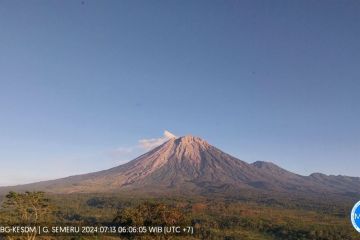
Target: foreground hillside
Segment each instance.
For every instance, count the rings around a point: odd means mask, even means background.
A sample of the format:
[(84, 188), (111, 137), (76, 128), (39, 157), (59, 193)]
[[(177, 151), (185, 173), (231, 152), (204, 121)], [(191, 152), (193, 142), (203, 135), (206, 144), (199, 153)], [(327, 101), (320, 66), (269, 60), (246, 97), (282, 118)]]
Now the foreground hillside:
[[(44, 225), (53, 223), (89, 225), (106, 224), (119, 224), (123, 226), (144, 226), (175, 225), (190, 226), (195, 229), (195, 233), (183, 236), (166, 236), (159, 234), (135, 234), (116, 236), (105, 234), (94, 234), (98, 236), (66, 236), (39, 237), (35, 239), (180, 239), (267, 240), (353, 240), (358, 239), (358, 233), (352, 228), (348, 218), (351, 207), (348, 203), (334, 203), (330, 201), (294, 201), (290, 199), (250, 199), (242, 201), (228, 198), (206, 198), (202, 197), (192, 198), (154, 198), (146, 196), (140, 197), (115, 194), (69, 194), (65, 195), (47, 195), (51, 211), (42, 217), (47, 220)], [(4, 224), (9, 221), (19, 222), (19, 216), (10, 212), (3, 208), (0, 212), (0, 222)]]

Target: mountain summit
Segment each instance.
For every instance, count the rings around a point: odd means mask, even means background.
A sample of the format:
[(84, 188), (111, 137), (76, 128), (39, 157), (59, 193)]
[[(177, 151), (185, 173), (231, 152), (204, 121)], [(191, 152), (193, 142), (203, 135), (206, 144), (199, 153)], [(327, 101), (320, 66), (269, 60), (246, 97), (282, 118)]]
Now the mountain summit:
[(55, 180), (13, 187), (0, 188), (0, 191), (19, 190), (40, 190), (57, 193), (90, 192), (112, 192), (126, 190), (145, 192), (158, 191), (156, 192), (177, 191), (196, 193), (229, 192), (235, 195), (237, 190), (253, 190), (265, 192), (282, 192), (315, 193), (328, 192), (340, 194), (359, 193), (360, 185), (360, 178), (314, 174), (307, 176), (303, 176), (287, 171), (272, 163), (259, 161), (250, 164), (236, 158), (222, 151), (200, 138), (189, 135), (177, 138), (174, 134), (168, 133), (168, 141), (133, 160), (125, 164), (107, 170)]

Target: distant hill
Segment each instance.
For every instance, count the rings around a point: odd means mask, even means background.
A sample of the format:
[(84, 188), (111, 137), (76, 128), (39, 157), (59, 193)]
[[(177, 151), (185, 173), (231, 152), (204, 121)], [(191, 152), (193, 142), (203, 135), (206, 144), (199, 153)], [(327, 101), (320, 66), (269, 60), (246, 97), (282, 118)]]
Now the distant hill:
[(236, 195), (237, 191), (253, 191), (271, 193), (321, 194), (354, 195), (360, 194), (360, 178), (343, 176), (330, 176), (318, 173), (314, 173), (309, 176), (302, 176), (283, 169), (272, 163), (259, 161), (249, 164), (221, 151), (200, 138), (191, 136), (186, 136), (178, 138), (172, 138), (160, 146), (125, 164), (103, 171), (80, 175), (54, 180), (10, 187), (0, 187), (0, 192), (32, 190), (40, 190), (53, 193), (83, 193), (131, 191), (161, 193), (174, 191), (193, 194), (219, 192)]

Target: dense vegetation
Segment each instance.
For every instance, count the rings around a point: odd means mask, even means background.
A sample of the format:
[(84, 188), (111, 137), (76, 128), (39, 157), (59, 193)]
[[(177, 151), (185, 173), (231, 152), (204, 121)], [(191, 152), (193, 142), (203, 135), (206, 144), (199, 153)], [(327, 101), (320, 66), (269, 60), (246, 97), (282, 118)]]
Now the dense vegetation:
[(11, 239), (210, 239), (273, 240), (277, 239), (296, 240), (346, 240), (359, 239), (359, 235), (353, 230), (349, 218), (351, 203), (332, 200), (285, 199), (264, 198), (258, 199), (240, 199), (217, 197), (194, 197), (190, 198), (180, 197), (151, 197), (127, 196), (123, 194), (110, 194), (104, 195), (96, 194), (52, 195), (46, 196), (42, 193), (9, 193), (3, 200), (0, 216), (0, 223), (24, 223), (55, 224), (66, 223), (87, 225), (108, 224), (119, 226), (168, 226), (177, 225), (194, 227), (195, 235), (177, 235), (123, 234), (119, 237), (99, 235), (100, 236), (50, 237), (26, 236), (7, 238)]

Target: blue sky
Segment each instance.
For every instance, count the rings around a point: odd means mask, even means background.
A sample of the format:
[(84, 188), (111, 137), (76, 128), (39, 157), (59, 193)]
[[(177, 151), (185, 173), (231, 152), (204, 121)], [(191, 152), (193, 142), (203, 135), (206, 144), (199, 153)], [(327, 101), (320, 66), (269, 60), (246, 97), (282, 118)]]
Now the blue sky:
[(315, 172), (359, 176), (360, 158), (360, 1), (309, 0), (299, 1), (202, 1), (198, 0), (156, 1), (19, 1), (7, 0), (0, 3), (0, 185), (16, 184), (60, 177), (104, 169), (126, 162), (146, 150), (138, 141), (161, 137), (165, 128), (177, 135), (193, 134), (204, 138), (210, 143), (231, 154), (248, 162), (259, 160), (271, 161), (289, 170), (305, 175)]

